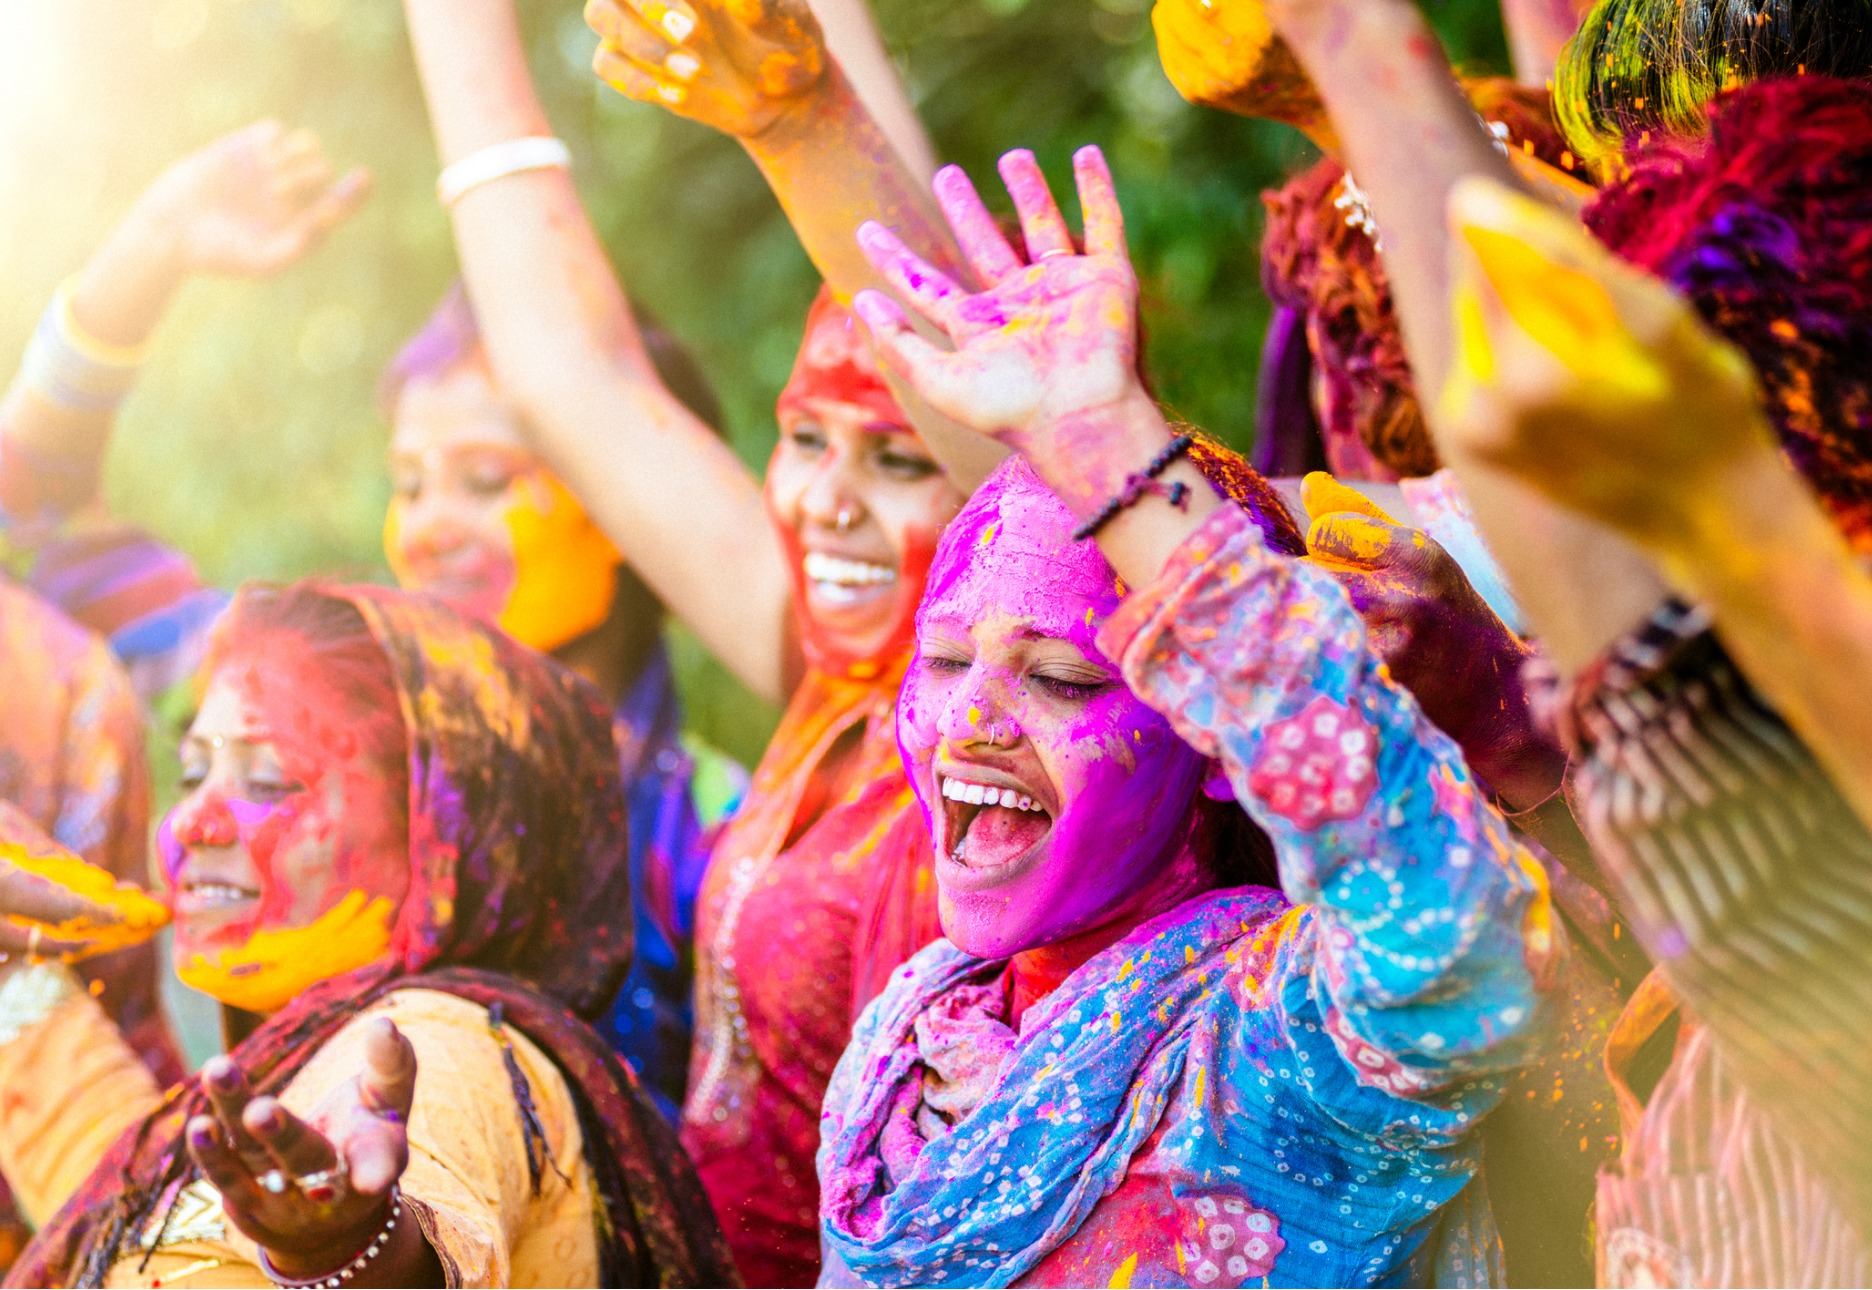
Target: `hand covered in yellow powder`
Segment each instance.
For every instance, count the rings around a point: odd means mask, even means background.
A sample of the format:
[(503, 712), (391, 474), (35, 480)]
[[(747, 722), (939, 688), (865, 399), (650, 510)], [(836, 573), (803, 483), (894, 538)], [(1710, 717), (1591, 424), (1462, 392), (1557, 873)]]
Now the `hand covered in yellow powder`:
[(585, 18), (601, 39), (593, 70), (616, 90), (634, 99), (657, 104), (740, 139), (760, 134), (785, 113), (799, 106), (823, 78), (829, 58), (820, 26), (805, 0), (588, 0)]
[(263, 120), (226, 136), (171, 165), (140, 198), (135, 212), (171, 250), (186, 272), (262, 278), (285, 269), (313, 250), (330, 231), (356, 211), (369, 190), (369, 174), (358, 168), (338, 177), (315, 134), (307, 130), (290, 131), (277, 121)]
[(1777, 451), (1760, 403), (1755, 375), (1745, 355), (1715, 335), (1671, 287), (1615, 259), (1564, 214), (1485, 180), (1464, 181), (1451, 195), (1457, 356), (1440, 401), (1442, 432), (1450, 448), (1510, 471), (1565, 504), (1655, 549), (1685, 549), (1724, 536), (1709, 530), (1727, 510), (1719, 504), (1763, 468), (1778, 469)]
[(27, 954), (73, 961), (143, 942), (169, 922), (169, 910), (154, 897), (75, 856), (46, 836), (19, 809), (0, 801), (0, 954)]
[(1332, 150), (1331, 131), (1324, 108), (1312, 84), (1274, 28), (1264, 0), (1157, 0), (1151, 14), (1159, 55), (1166, 75), (1184, 98), (1192, 103), (1244, 115), (1285, 122), (1301, 129), (1328, 151)]
[(1365, 623), (1370, 641), (1396, 681), (1411, 692), (1427, 717), (1461, 746), (1467, 761), (1499, 793), (1517, 803), (1542, 801), (1556, 786), (1565, 761), (1533, 725), (1520, 675), (1528, 650), (1475, 590), (1455, 560), (1428, 534), (1397, 522), (1376, 504), (1322, 471), (1304, 479), (1301, 498), (1311, 520), (1307, 536), (1308, 558), (1338, 578)]

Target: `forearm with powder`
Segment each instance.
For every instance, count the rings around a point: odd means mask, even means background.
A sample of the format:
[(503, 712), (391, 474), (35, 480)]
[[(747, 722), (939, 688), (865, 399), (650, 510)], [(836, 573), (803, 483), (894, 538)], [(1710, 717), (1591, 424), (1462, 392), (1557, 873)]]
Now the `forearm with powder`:
[[(822, 276), (840, 298), (847, 301), (861, 289), (887, 287), (858, 246), (856, 231), (867, 219), (886, 225), (928, 261), (966, 282), (971, 279), (931, 194), (928, 174), (911, 168), (858, 91), (834, 61), (817, 89), (758, 135), (740, 140), (760, 169)], [(942, 417), (887, 371), (885, 376), (900, 404), (939, 461), (965, 492), (980, 483), (1006, 453), (997, 444)]]
[[(1476, 174), (1519, 187), (1509, 161), (1496, 149), (1461, 93), (1432, 30), (1409, 0), (1327, 0), (1277, 16), (1277, 23), (1325, 101), (1350, 171), (1366, 194), (1383, 237), (1382, 252), (1407, 352), (1432, 430), (1437, 426), (1436, 398), (1455, 358), (1449, 299), (1447, 200), (1456, 180)], [(1648, 559), (1612, 532), (1566, 512), (1529, 488), (1439, 442), (1439, 449), (1456, 472), (1482, 529), (1558, 668), (1570, 674), (1652, 609), (1667, 591)]]
[(1694, 497), (1681, 531), (1655, 545), (1671, 581), (1710, 610), (1717, 634), (1754, 685), (1801, 736), (1863, 822), (1872, 828), (1872, 710), (1864, 698), (1872, 673), (1872, 582), (1810, 491), (1765, 443), (1759, 452), (1733, 462)]
[[(95, 345), (106, 345), (127, 386), (144, 348), (188, 274), (172, 229), (147, 201), (139, 202), (89, 260), (53, 309), (63, 309), (68, 323)], [(16, 456), (7, 469), (32, 469), (35, 479), (0, 483), (0, 494), (30, 498), (65, 514), (92, 500), (97, 488), (102, 459), (117, 418), (116, 406), (85, 406), (37, 386), (27, 365), (16, 377), (0, 407), (0, 436)]]
[[(648, 584), (747, 685), (769, 698), (783, 697), (788, 580), (757, 482), (732, 451), (665, 389), (648, 361), (620, 285), (566, 171), (547, 168), (513, 175), (466, 192), (451, 211), (463, 270), (501, 390), (525, 415), (536, 444)], [(512, 0), (406, 0), (406, 12), (442, 161), (447, 165), (498, 143), (552, 133), (531, 81)], [(738, 570), (731, 583), (718, 576), (724, 567)]]

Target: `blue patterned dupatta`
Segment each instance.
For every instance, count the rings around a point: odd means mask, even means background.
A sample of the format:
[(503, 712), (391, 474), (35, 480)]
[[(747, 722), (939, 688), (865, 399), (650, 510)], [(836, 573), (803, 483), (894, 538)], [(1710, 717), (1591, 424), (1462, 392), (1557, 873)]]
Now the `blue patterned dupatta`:
[(1171, 1099), (1192, 1076), (1191, 1052), (1213, 1056), (1241, 1007), (1225, 983), (1245, 937), (1272, 930), (1288, 907), (1280, 893), (1266, 888), (1244, 888), (1203, 896), (1145, 925), (1080, 968), (1027, 1014), (1012, 1052), (984, 1101), (949, 1132), (924, 1145), (907, 1177), (891, 1180), (879, 1143), (921, 1066), (915, 1020), (951, 990), (997, 977), (1006, 965), (972, 958), (944, 940), (927, 947), (897, 972), (888, 990), (866, 1010), (831, 1082), (823, 1113), (819, 1166), (824, 1240), (851, 1273), (870, 1284), (1007, 1285), (1024, 1274), (1074, 1232), (1102, 1199), (1121, 1182), (1134, 1155), (1158, 1126)]

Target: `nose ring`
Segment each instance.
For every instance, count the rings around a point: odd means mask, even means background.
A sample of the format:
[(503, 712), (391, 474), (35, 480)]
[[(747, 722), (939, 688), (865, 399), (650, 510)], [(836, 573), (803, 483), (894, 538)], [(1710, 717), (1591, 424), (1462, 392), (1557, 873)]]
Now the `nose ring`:
[(841, 507), (836, 516), (835, 528), (838, 533), (846, 533), (851, 529), (854, 523), (854, 516), (852, 510), (847, 507)]

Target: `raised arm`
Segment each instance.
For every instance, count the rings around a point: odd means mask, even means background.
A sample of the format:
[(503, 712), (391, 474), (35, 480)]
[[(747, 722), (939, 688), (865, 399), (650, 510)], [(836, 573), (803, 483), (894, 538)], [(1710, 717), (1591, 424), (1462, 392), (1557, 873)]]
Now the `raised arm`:
[(1167, 715), (1185, 739), (1223, 764), (1245, 809), (1274, 841), (1289, 896), (1319, 911), (1316, 982), (1341, 1051), (1396, 1093), (1423, 1097), (1476, 1074), (1512, 1068), (1528, 1056), (1554, 944), (1544, 878), (1472, 779), (1454, 742), (1433, 726), (1367, 647), (1363, 623), (1329, 572), (1270, 552), (1248, 514), (1221, 502), (1176, 445), (1136, 374), (1135, 287), (1109, 174), (1097, 149), (1077, 156), (1087, 253), (1072, 254), (1059, 213), (1029, 156), (1010, 153), (1002, 168), (1036, 261), (1024, 264), (995, 228), (965, 177), (946, 171), (937, 181), (946, 212), (989, 290), (970, 296), (871, 225), (863, 236), (880, 266), (958, 345), (945, 354), (913, 334), (881, 294), (861, 295), (856, 306), (878, 333), (883, 351), (940, 408), (1022, 452), (1092, 533), (1135, 595), (1106, 627), (1102, 643), (1138, 694)]
[(1711, 333), (1685, 300), (1662, 283), (1618, 261), (1577, 226), (1508, 191), (1476, 182), (1459, 189), (1450, 215), (1462, 241), (1456, 301), (1467, 356), (1448, 389), (1446, 422), (1466, 447), (1643, 546), (1683, 594), (1706, 606), (1735, 660), (1806, 742), (1862, 819), (1872, 823), (1872, 716), (1862, 698), (1872, 671), (1872, 583), (1813, 495), (1779, 455), (1747, 357)]
[[(756, 480), (728, 447), (663, 387), (643, 349), (620, 284), (565, 169), (551, 167), (509, 174), (461, 193), (450, 209), (463, 271), (500, 389), (522, 414), (541, 452), (653, 590), (747, 686), (771, 700), (785, 698), (789, 589), (786, 566)], [(552, 134), (536, 95), (511, 0), (405, 0), (409, 25), (443, 163), (448, 166), (510, 141)]]
[[(1462, 94), (1431, 28), (1411, 0), (1281, 0), (1268, 6), (1271, 21), (1311, 79), (1327, 109), (1344, 161), (1366, 194), (1382, 236), (1382, 253), (1418, 390), (1440, 391), (1455, 352), (1448, 304), (1450, 247), (1444, 212), (1451, 189), (1465, 175), (1485, 176), (1511, 186), (1518, 182), (1508, 159), (1498, 151)], [(1442, 456), (1457, 474), (1492, 550), (1500, 560), (1547, 651), (1564, 672), (1582, 665), (1655, 606), (1665, 586), (1645, 556), (1617, 535), (1555, 505), (1520, 480), (1446, 443), (1435, 406), (1424, 408)]]
[[(929, 195), (928, 140), (901, 127), (907, 101), (887, 62), (866, 61), (861, 82), (827, 51), (828, 40), (807, 0), (763, 0), (747, 5), (701, 0), (589, 0), (586, 15), (603, 40), (594, 65), (601, 76), (627, 96), (665, 107), (735, 137), (760, 168), (811, 258), (837, 296), (848, 301), (858, 290), (885, 285), (854, 243), (855, 230), (867, 219), (883, 223), (923, 256), (956, 272), (962, 263)], [(1005, 452), (930, 408), (907, 386), (893, 378), (892, 388), (915, 429), (961, 490), (967, 492), (985, 477)], [(850, 47), (869, 18), (861, 0), (837, 0), (820, 11), (840, 18), (836, 32)]]
[(177, 292), (191, 276), (269, 277), (297, 262), (356, 209), (368, 189), (368, 175), (357, 169), (338, 179), (314, 135), (267, 119), (233, 133), (169, 166), (144, 192), (103, 245), (53, 300), (0, 409), (0, 502), (16, 521), (65, 516), (92, 500), (118, 407), (133, 384), (153, 334)]

